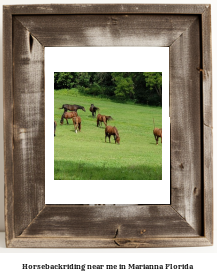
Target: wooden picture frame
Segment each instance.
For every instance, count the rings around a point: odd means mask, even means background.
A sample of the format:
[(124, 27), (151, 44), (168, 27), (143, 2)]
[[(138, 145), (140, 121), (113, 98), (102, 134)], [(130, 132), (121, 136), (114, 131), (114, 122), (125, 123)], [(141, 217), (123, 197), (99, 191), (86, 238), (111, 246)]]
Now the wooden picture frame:
[[(212, 95), (211, 32), (211, 5), (196, 5), (102, 4), (74, 5), (35, 5), (3, 6), (4, 20), (3, 24), (4, 40), (4, 141), (5, 167), (5, 203), (6, 247), (53, 247), (58, 248), (87, 247), (107, 247), (111, 248), (130, 247), (156, 247), (207, 246), (213, 244), (213, 202)], [(48, 46), (100, 46), (151, 46), (170, 47), (170, 108), (171, 130), (171, 205), (166, 205), (103, 206), (71, 205), (45, 205), (44, 199), (45, 181), (45, 134), (44, 117), (45, 113), (44, 96), (44, 48)]]

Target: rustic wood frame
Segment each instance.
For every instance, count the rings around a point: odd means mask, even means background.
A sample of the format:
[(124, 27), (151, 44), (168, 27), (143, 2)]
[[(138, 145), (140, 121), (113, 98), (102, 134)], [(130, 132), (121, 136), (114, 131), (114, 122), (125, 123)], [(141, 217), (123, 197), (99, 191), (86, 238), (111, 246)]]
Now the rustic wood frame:
[[(212, 83), (211, 46), (211, 5), (175, 5), (123, 4), (111, 5), (96, 4), (90, 5), (80, 4), (78, 5), (34, 5), (4, 6), (4, 20), (3, 25), (4, 41), (4, 121), (5, 179), (5, 203), (6, 247), (13, 247), (137, 247), (158, 247), (207, 246), (213, 244), (213, 205), (212, 118)], [(44, 187), (45, 129), (43, 124), (44, 112), (44, 47), (49, 46), (153, 46), (170, 47), (170, 107), (171, 129), (171, 205), (104, 206), (66, 205), (44, 205)]]

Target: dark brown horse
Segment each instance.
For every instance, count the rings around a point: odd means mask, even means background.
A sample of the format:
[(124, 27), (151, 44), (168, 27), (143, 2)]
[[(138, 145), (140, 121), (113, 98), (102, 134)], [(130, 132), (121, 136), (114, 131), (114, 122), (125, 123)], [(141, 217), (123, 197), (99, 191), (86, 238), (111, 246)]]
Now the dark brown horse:
[(57, 124), (55, 120), (54, 122), (54, 135), (55, 137), (56, 128)]
[(98, 114), (97, 117), (97, 127), (101, 124), (102, 126), (102, 121), (105, 125), (106, 126), (107, 126), (107, 122), (108, 120), (112, 120), (114, 119), (110, 116), (109, 116)]
[(76, 134), (78, 129), (80, 132), (81, 130), (81, 118), (78, 116), (74, 117), (73, 118), (73, 122), (75, 130)]
[(114, 125), (114, 127), (110, 126), (106, 126), (105, 131), (105, 143), (106, 141), (106, 137), (109, 137), (109, 144), (110, 142), (110, 136), (113, 135), (114, 137), (115, 143), (116, 145), (116, 141), (119, 145), (120, 143), (120, 137), (117, 129)]
[(78, 112), (76, 111), (79, 109), (80, 109), (84, 111), (85, 112), (86, 112), (85, 108), (82, 106), (74, 104), (74, 105), (65, 104), (61, 106), (63, 107), (58, 109), (64, 109), (64, 112), (67, 112), (67, 110), (72, 111)]
[(67, 122), (67, 124), (69, 124), (68, 121), (68, 119), (72, 119), (73, 122), (73, 117), (77, 116), (77, 112), (73, 111), (74, 112), (67, 112), (63, 113), (62, 118), (61, 116), (60, 124), (62, 125), (65, 118)]
[(95, 104), (91, 104), (90, 109), (89, 109), (91, 113), (92, 111), (92, 116), (96, 116), (96, 111), (100, 109), (99, 108), (95, 106), (93, 105)]

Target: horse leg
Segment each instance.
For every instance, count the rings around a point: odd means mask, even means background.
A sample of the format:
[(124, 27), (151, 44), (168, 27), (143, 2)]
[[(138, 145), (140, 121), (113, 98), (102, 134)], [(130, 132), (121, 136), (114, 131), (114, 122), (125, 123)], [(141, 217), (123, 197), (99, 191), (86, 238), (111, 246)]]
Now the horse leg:
[(154, 137), (157, 145), (157, 138), (154, 134)]
[(73, 120), (74, 127), (75, 131), (75, 133), (77, 133), (76, 122)]
[(109, 135), (109, 144), (110, 142), (110, 137), (111, 135), (109, 133), (108, 137)]
[(64, 112), (63, 115), (61, 117), (60, 124), (63, 125), (64, 119)]
[(67, 120), (66, 118), (67, 124), (70, 124), (68, 122), (68, 118)]

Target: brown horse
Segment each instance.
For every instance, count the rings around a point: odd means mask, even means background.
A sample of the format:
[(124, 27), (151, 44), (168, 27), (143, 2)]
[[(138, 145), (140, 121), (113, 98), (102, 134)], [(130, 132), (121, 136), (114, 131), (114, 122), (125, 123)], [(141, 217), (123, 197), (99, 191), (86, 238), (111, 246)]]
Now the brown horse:
[(63, 113), (62, 117), (61, 118), (60, 123), (62, 126), (64, 119), (65, 118), (67, 122), (67, 124), (69, 124), (68, 121), (68, 119), (72, 119), (73, 122), (73, 117), (76, 117), (77, 116), (77, 112), (73, 111), (75, 112), (67, 112)]
[(153, 133), (156, 141), (156, 145), (158, 145), (158, 138), (161, 137), (161, 144), (162, 142), (162, 128), (158, 129), (160, 128), (155, 128), (155, 122), (153, 117), (153, 119), (154, 128)]
[(54, 135), (55, 137), (56, 128), (57, 124), (55, 120), (54, 122)]
[(154, 128), (153, 133), (156, 141), (156, 145), (158, 145), (158, 139), (160, 136), (161, 140), (161, 144), (162, 142), (162, 128), (158, 129), (160, 128)]
[(106, 126), (105, 131), (105, 143), (106, 141), (106, 137), (109, 137), (109, 144), (110, 142), (110, 136), (113, 135), (114, 137), (115, 143), (116, 145), (116, 141), (119, 145), (120, 143), (120, 137), (117, 129), (114, 125), (114, 127), (110, 126)]
[(95, 104), (91, 104), (90, 109), (89, 109), (92, 114), (92, 116), (96, 116), (96, 111), (100, 109), (99, 108), (95, 106), (93, 105)]
[(109, 116), (98, 114), (97, 117), (97, 127), (101, 124), (102, 126), (102, 121), (105, 125), (106, 126), (107, 126), (107, 122), (108, 120), (112, 120), (114, 119), (110, 116)]
[(81, 130), (81, 118), (78, 116), (74, 117), (73, 118), (73, 122), (75, 130), (76, 134), (78, 129), (80, 132)]
[(64, 109), (64, 112), (68, 112), (66, 111), (68, 110), (77, 112), (78, 109), (80, 109), (84, 111), (85, 112), (86, 112), (85, 108), (82, 106), (74, 104), (74, 105), (67, 104), (63, 104), (61, 108), (58, 109)]

